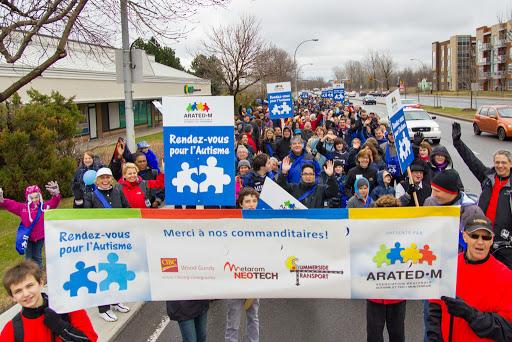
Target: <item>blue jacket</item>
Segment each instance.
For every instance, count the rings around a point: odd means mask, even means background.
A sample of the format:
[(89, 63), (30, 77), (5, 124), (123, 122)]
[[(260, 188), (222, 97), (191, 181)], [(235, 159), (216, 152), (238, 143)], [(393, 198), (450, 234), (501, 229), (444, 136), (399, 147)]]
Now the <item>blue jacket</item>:
[(370, 195), (371, 197), (374, 201), (381, 197), (385, 195), (390, 195), (395, 196), (395, 190), (393, 186), (391, 184), (387, 186), (384, 183), (384, 173), (390, 174), (388, 173), (390, 172), (383, 170), (382, 170), (377, 173), (377, 181), (378, 185), (372, 190)]
[(149, 150), (145, 153), (147, 160), (147, 162), (150, 168), (158, 171), (159, 174), (160, 172), (158, 158), (155, 154), (151, 149), (147, 149)]
[(287, 175), (287, 182), (291, 184), (299, 184), (301, 181), (302, 167), (306, 164), (313, 164), (315, 171), (315, 177), (318, 178), (321, 172), (321, 168), (317, 161), (316, 161), (312, 155), (303, 150), (302, 154), (300, 156), (296, 156), (293, 152), (290, 152), (289, 156), (292, 164), (290, 169)]

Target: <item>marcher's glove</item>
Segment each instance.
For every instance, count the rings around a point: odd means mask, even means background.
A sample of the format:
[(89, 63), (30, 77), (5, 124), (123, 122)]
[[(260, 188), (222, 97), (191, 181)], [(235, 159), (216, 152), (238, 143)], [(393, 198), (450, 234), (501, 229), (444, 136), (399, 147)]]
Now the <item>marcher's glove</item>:
[(418, 185), (414, 184), (409, 184), (409, 185), (406, 191), (410, 196), (412, 196), (414, 192), (418, 192), (420, 189)]
[(460, 140), (461, 136), (461, 127), (459, 123), (457, 122), (453, 122), (452, 125), (452, 138), (453, 142), (458, 141)]
[(53, 332), (58, 335), (60, 335), (67, 327), (69, 323), (62, 319), (62, 317), (53, 310), (49, 308), (45, 308), (44, 311), (44, 324)]
[(419, 146), (423, 140), (424, 138), (423, 133), (421, 132), (416, 132), (413, 137), (413, 144), (417, 146)]
[(470, 306), (463, 300), (460, 298), (454, 298), (443, 296), (440, 298), (445, 302), (448, 311), (451, 315), (463, 318), (465, 320), (469, 323), (473, 321), (473, 319), (478, 315), (478, 310), (477, 310)]
[(61, 193), (60, 192), (60, 191), (58, 183), (55, 181), (51, 181), (47, 183), (45, 187), (48, 192), (49, 192), (51, 196), (55, 196)]

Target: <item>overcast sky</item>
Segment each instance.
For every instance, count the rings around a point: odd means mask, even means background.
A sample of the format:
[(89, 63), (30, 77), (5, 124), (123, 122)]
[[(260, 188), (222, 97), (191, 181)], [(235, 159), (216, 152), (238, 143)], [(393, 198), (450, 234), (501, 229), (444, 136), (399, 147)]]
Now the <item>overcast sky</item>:
[(368, 49), (389, 50), (400, 69), (407, 66), (416, 68), (419, 64), (409, 59), (414, 58), (421, 60), (427, 65), (431, 65), (431, 43), (435, 41), (443, 41), (456, 34), (476, 34), (476, 27), (498, 23), (498, 14), (510, 12), (512, 0), (392, 0), (386, 1), (350, 0), (233, 0), (224, 8), (219, 7), (202, 9), (193, 19), (193, 30), (181, 41), (168, 44), (175, 50), (183, 65), (189, 67), (193, 54), (201, 48), (200, 42), (211, 27), (236, 22), (242, 14), (254, 15), (260, 20), (262, 37), (287, 51), (292, 55), (298, 43), (304, 39), (318, 38), (320, 42), (309, 42), (301, 46), (297, 53), (297, 64), (313, 63), (313, 66), (302, 67), (304, 78), (322, 76), (328, 80), (333, 78), (333, 66), (341, 66), (349, 59), (363, 59)]

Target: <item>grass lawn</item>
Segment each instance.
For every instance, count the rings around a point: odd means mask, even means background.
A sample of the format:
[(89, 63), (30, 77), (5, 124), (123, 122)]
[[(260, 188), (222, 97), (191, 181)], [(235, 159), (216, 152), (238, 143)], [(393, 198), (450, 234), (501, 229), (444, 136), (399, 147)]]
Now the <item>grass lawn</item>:
[[(23, 260), (24, 257), (18, 254), (15, 249), (15, 240), (16, 232), (20, 222), (19, 217), (10, 213), (5, 210), (0, 210), (0, 221), (4, 227), (0, 232), (0, 277), (3, 277), (6, 269)], [(0, 312), (4, 312), (11, 307), (13, 303), (3, 288), (0, 292)], [(72, 208), (72, 198), (65, 198), (60, 203), (59, 208)]]
[(422, 105), (422, 108), (429, 112), (440, 113), (467, 119), (473, 119), (474, 116), (477, 110), (473, 109), (466, 108), (464, 109), (460, 108), (444, 107), (438, 107)]

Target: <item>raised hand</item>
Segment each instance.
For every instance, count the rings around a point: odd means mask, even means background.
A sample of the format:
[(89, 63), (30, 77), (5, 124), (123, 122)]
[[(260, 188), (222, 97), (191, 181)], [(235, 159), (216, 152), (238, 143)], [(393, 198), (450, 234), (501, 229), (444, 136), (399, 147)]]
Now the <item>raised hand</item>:
[(287, 174), (291, 168), (291, 163), (290, 158), (291, 157), (287, 156), (283, 159), (282, 163), (281, 168), (282, 166), (282, 172), (283, 174)]
[(55, 181), (51, 181), (47, 183), (45, 187), (48, 192), (49, 192), (51, 196), (55, 196), (59, 194), (60, 194), (60, 189), (58, 183)]
[(452, 125), (452, 139), (454, 142), (460, 140), (461, 136), (461, 128), (460, 123), (456, 122), (453, 122)]
[(325, 163), (325, 167), (324, 167), (326, 175), (330, 177), (331, 176), (333, 175), (334, 171), (334, 164), (332, 160), (329, 160)]

